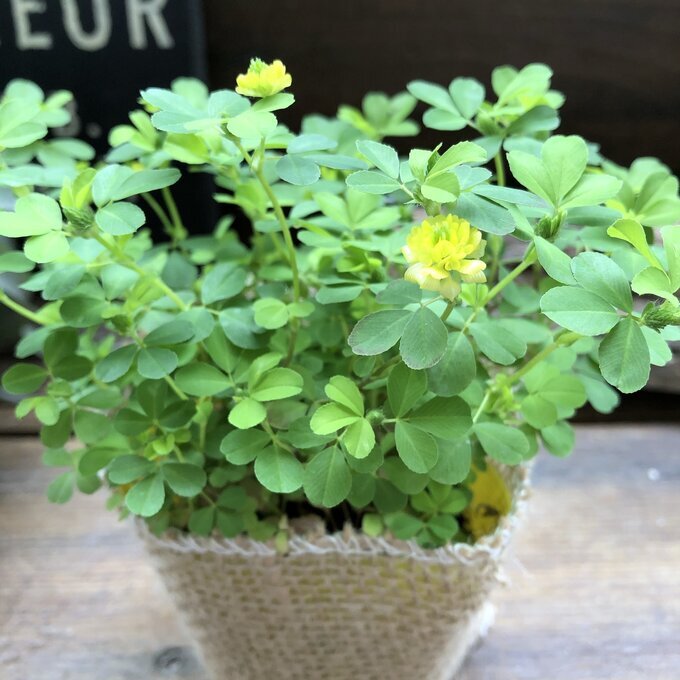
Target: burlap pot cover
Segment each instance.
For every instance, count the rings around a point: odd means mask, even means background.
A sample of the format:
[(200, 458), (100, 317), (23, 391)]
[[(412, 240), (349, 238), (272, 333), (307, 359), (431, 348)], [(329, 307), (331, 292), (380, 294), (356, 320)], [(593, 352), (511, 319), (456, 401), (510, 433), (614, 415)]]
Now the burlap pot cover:
[(279, 555), (272, 545), (247, 539), (208, 539), (175, 532), (156, 538), (141, 521), (137, 526), (153, 561), (215, 680), (452, 680), (470, 648), (492, 623), (493, 610), (487, 599), (499, 576), (500, 558), (516, 526), (519, 508), (528, 494), (528, 468), (521, 467), (502, 471), (513, 491), (513, 512), (502, 520), (496, 532), (473, 545), (459, 544), (426, 551), (414, 543), (385, 538), (370, 538), (348, 527), (332, 535), (307, 526), (290, 539), (288, 555)]

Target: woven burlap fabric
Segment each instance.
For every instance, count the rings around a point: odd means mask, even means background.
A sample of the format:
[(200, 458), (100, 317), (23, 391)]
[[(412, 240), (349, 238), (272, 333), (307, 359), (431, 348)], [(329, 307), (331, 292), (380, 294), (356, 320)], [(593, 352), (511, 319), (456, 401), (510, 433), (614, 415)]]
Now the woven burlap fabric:
[(414, 543), (385, 538), (373, 539), (348, 528), (334, 535), (324, 534), (316, 524), (299, 527), (299, 533), (291, 538), (288, 555), (277, 554), (272, 545), (245, 539), (208, 539), (177, 533), (156, 538), (140, 523), (139, 530), (156, 567), (200, 649), (206, 666), (216, 680), (451, 680), (473, 644), (489, 625), (489, 594), (498, 579), (501, 556), (517, 522), (517, 509), (528, 492), (528, 469), (518, 468), (504, 471), (514, 491), (514, 509), (492, 536), (484, 537), (473, 546), (459, 544), (435, 550), (423, 550)]

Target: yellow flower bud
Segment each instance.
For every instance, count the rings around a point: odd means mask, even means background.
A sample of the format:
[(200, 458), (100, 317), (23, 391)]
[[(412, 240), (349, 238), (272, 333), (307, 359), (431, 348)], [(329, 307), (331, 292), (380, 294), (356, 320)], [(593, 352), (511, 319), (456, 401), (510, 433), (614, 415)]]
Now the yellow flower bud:
[(471, 226), (467, 221), (454, 215), (440, 215), (425, 219), (420, 226), (413, 227), (407, 239), (407, 245), (401, 250), (410, 266), (405, 274), (405, 279), (418, 284), (422, 289), (434, 291), (450, 300), (454, 300), (460, 291), (461, 283), (485, 283), (486, 279), (484, 272), (486, 264), (478, 258), (483, 255), (486, 244), (479, 230)]
[(236, 93), (251, 97), (266, 97), (271, 96), (291, 86), (292, 78), (290, 74), (286, 73), (286, 67), (280, 60), (276, 60), (270, 65), (259, 59), (252, 59), (247, 73), (238, 75)]

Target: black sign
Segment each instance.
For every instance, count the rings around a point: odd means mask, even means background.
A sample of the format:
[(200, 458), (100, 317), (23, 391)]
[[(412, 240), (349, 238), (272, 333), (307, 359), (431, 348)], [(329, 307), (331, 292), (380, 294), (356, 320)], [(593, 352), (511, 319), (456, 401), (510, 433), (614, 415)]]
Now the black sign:
[(67, 133), (85, 139), (101, 150), (106, 148), (106, 132), (116, 124), (127, 122), (127, 113), (134, 108), (140, 89), (150, 86), (166, 87), (178, 76), (205, 77), (205, 54), (201, 2), (194, 0), (2, 0), (0, 7), (0, 89), (11, 79), (19, 77), (33, 80), (48, 92), (58, 89), (67, 89), (74, 92), (77, 104), (75, 124)]

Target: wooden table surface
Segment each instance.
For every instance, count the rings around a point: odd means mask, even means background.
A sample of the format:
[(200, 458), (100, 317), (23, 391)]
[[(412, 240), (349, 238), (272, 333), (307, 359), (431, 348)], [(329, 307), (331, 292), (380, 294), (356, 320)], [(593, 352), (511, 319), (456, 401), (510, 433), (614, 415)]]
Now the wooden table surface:
[[(680, 670), (680, 426), (580, 426), (578, 433), (578, 448), (570, 461), (541, 457), (535, 468), (533, 499), (507, 565), (512, 585), (496, 592), (497, 621), (483, 645), (476, 649), (459, 677), (464, 680), (678, 680)], [(49, 506), (43, 491), (55, 472), (40, 467), (40, 447), (34, 437), (10, 435), (0, 439), (0, 679), (5, 680), (159, 680), (163, 678), (206, 679), (171, 604), (154, 575), (130, 526), (104, 510), (104, 495), (78, 496), (67, 506)]]

